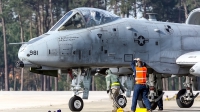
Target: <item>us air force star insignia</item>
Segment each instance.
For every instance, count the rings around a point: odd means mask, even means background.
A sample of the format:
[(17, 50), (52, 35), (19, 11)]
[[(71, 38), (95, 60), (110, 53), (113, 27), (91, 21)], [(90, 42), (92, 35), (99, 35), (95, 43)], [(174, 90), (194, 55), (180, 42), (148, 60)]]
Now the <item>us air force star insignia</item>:
[(139, 36), (137, 39), (133, 39), (135, 40), (133, 41), (139, 43), (137, 44), (141, 46), (145, 45), (146, 42), (149, 42), (149, 39), (145, 39), (143, 36)]
[(165, 27), (165, 31), (170, 34), (174, 33), (173, 32), (173, 28), (172, 30), (171, 26), (167, 25), (163, 26)]

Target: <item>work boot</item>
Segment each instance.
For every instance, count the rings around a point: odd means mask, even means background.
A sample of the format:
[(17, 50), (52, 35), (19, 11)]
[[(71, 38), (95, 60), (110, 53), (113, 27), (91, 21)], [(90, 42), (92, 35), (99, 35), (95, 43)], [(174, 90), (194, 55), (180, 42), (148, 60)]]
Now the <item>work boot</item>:
[(164, 109), (162, 107), (158, 109), (158, 111), (162, 111)]
[(112, 112), (116, 112), (116, 110), (112, 110)]
[(151, 108), (150, 110), (147, 110), (147, 112), (152, 112)]

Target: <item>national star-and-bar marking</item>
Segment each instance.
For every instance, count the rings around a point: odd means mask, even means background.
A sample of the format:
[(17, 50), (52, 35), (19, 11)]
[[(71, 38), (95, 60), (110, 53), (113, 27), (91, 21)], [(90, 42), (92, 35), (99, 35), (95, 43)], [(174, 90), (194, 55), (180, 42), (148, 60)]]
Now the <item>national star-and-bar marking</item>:
[(139, 43), (137, 44), (141, 46), (145, 45), (146, 42), (149, 42), (149, 39), (146, 39), (142, 36), (137, 37), (139, 38), (133, 39), (135, 40), (133, 41)]

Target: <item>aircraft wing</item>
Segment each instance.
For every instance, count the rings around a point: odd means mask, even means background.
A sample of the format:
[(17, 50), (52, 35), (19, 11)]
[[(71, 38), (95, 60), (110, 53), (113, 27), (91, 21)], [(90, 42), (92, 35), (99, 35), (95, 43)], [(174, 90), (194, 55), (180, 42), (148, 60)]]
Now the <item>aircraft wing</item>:
[(191, 66), (190, 71), (189, 70), (190, 74), (197, 76), (200, 76), (200, 51), (195, 51), (193, 52), (186, 53), (177, 58), (176, 62), (178, 65), (185, 66)]

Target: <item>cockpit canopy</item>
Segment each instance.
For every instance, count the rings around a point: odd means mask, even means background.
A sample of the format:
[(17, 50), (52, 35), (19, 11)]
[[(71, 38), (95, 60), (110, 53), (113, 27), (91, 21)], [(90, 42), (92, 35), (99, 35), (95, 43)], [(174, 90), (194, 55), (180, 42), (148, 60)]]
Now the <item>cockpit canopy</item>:
[(107, 11), (99, 9), (93, 8), (77, 8), (75, 9), (70, 11), (63, 16), (50, 30), (50, 31), (54, 31), (59, 30), (57, 31), (66, 30), (70, 30), (83, 28), (95, 26), (111, 22), (116, 20), (120, 18), (120, 17)]

